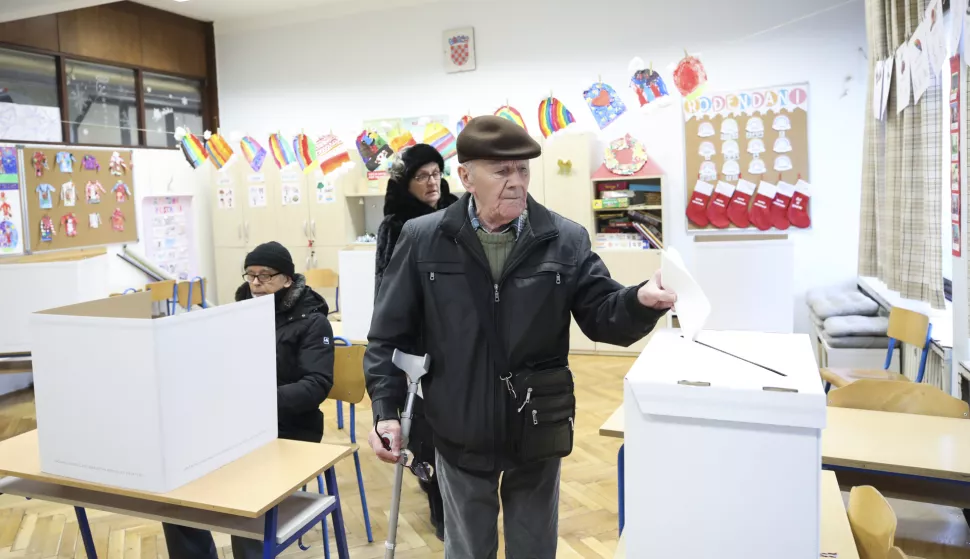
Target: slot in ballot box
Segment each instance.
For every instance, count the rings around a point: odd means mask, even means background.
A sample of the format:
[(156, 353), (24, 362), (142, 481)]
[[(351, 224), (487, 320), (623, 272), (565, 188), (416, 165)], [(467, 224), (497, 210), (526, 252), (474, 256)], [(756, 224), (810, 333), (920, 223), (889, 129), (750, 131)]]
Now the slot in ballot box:
[(167, 492), (207, 474), (277, 438), (275, 313), (273, 297), (263, 297), (152, 320), (152, 294), (144, 292), (63, 307), (32, 314), (30, 323), (41, 470), (46, 473), (133, 490)]
[[(637, 550), (637, 556), (688, 559), (816, 559), (819, 554), (821, 434), (826, 418), (826, 400), (808, 335), (702, 331), (695, 342), (683, 338), (674, 330), (657, 331), (625, 377), (625, 488), (627, 549)], [(788, 375), (782, 376), (743, 360), (743, 358)]]

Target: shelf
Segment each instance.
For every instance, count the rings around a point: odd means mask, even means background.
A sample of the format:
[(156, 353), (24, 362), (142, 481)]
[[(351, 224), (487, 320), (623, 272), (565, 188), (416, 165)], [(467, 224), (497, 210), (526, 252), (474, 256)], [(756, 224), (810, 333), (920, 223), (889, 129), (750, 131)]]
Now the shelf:
[(611, 212), (633, 210), (662, 210), (662, 205), (635, 205), (626, 207), (618, 208), (607, 208), (593, 209), (594, 212)]

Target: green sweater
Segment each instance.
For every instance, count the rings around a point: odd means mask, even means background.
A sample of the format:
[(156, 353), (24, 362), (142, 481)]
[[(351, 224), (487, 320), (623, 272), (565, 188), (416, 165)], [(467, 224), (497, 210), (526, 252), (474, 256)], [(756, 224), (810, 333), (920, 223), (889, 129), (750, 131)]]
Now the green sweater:
[(515, 231), (510, 229), (500, 233), (489, 233), (481, 228), (477, 228), (476, 233), (481, 243), (487, 259), (490, 265), (493, 281), (498, 281), (504, 269), (508, 257), (511, 252), (516, 240)]

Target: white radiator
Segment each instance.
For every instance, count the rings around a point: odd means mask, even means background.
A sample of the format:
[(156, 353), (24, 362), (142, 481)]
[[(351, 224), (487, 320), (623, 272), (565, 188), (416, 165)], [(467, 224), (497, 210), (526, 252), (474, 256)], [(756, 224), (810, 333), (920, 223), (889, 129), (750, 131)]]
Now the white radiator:
[[(928, 353), (923, 381), (923, 383), (932, 385), (948, 393), (950, 381), (945, 360), (935, 351), (931, 349)], [(915, 381), (918, 375), (918, 373), (922, 349), (918, 347), (907, 344), (903, 344), (902, 348), (903, 352), (903, 369), (902, 373), (908, 378)]]

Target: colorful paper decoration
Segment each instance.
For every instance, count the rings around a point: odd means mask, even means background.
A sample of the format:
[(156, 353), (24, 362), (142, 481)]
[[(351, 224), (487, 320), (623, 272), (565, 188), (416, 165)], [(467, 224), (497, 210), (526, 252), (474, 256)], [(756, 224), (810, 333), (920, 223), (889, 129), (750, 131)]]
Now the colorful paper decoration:
[(308, 173), (312, 168), (312, 164), (316, 157), (316, 153), (315, 144), (311, 143), (308, 138), (304, 133), (300, 133), (294, 138), (293, 143), (294, 150), (296, 157), (301, 169)]
[(494, 113), (495, 116), (499, 116), (507, 119), (517, 124), (527, 130), (527, 128), (521, 113), (516, 109), (507, 104), (498, 108)]
[(206, 141), (205, 147), (210, 159), (217, 169), (221, 169), (233, 155), (233, 150), (225, 139), (218, 133), (213, 134), (206, 130), (204, 137)]
[(252, 136), (245, 136), (240, 143), (244, 156), (254, 172), (259, 172), (265, 160), (267, 152)]
[(571, 174), (572, 170), (572, 161), (569, 159), (558, 159), (557, 162), (559, 170), (559, 174), (566, 175)]
[(175, 138), (179, 142), (179, 146), (188, 163), (195, 169), (199, 168), (207, 159), (208, 155), (201, 140), (185, 128), (180, 127), (176, 129)]
[(563, 130), (570, 125), (575, 123), (575, 119), (572, 114), (561, 101), (553, 97), (549, 97), (540, 102), (538, 109), (538, 117), (540, 129), (544, 137), (548, 138), (551, 135)]
[(99, 181), (88, 181), (85, 187), (86, 200), (88, 204), (99, 204), (101, 201), (101, 193), (107, 193)]
[(125, 227), (125, 218), (120, 208), (116, 208), (113, 212), (110, 218), (112, 229), (118, 232), (123, 232)]
[(269, 140), (270, 150), (277, 165), (280, 169), (296, 162), (296, 155), (290, 143), (286, 141), (279, 132), (270, 136)]
[(19, 244), (19, 234), (13, 221), (6, 219), (0, 219), (0, 248), (5, 248), (7, 249), (17, 247)]
[(117, 203), (121, 203), (127, 201), (131, 194), (130, 189), (123, 181), (119, 180), (116, 184), (112, 189), (115, 194)]
[(344, 172), (353, 167), (349, 154), (345, 146), (337, 137), (332, 134), (320, 136), (316, 141), (317, 160), (325, 177), (330, 177), (340, 172)]
[(111, 155), (109, 163), (109, 168), (111, 175), (118, 176), (123, 176), (127, 172), (128, 166), (122, 158), (119, 152), (115, 151)]
[(693, 99), (700, 95), (706, 87), (708, 79), (703, 64), (698, 58), (691, 56), (685, 51), (685, 56), (677, 65), (673, 75), (675, 85), (680, 93), (688, 100)]
[[(36, 177), (42, 177), (44, 170), (49, 170), (46, 154), (39, 151), (34, 153), (31, 160), (34, 168)], [(16, 167), (16, 159), (15, 152), (11, 151), (14, 155), (12, 157), (7, 155), (5, 151), (3, 158), (3, 164), (4, 174), (12, 174), (17, 172)], [(13, 165), (8, 165), (11, 161)]]
[(356, 145), (359, 153), (368, 171), (375, 171), (387, 162), (394, 153), (383, 137), (375, 131), (365, 130), (357, 137)]
[(411, 132), (399, 128), (393, 131), (390, 142), (390, 147), (396, 154), (406, 147), (416, 145), (416, 142)]
[(645, 148), (641, 142), (628, 134), (613, 141), (605, 148), (605, 165), (614, 174), (627, 176), (634, 175), (647, 163), (648, 157)]
[(39, 224), (40, 230), (41, 242), (52, 242), (53, 238), (55, 234), (53, 222), (49, 215), (45, 215), (41, 219)]
[(445, 161), (457, 154), (456, 147), (456, 137), (442, 124), (433, 122), (426, 125), (424, 132), (424, 143), (428, 144), (435, 148), (441, 155)]
[(650, 69), (641, 69), (634, 72), (631, 81), (631, 86), (636, 91), (641, 108), (670, 95), (666, 85), (660, 74)]
[(628, 110), (613, 88), (605, 83), (600, 82), (592, 84), (590, 88), (584, 92), (584, 97), (600, 129), (604, 129)]
[(61, 225), (64, 229), (65, 233), (67, 237), (75, 237), (77, 234), (77, 225), (78, 221), (74, 213), (69, 213), (61, 216)]
[(456, 134), (460, 134), (466, 125), (471, 121), (472, 117), (468, 115), (463, 115), (458, 121), (456, 125)]
[(82, 167), (84, 170), (100, 172), (100, 165), (96, 158), (92, 155), (85, 155), (82, 159)]

